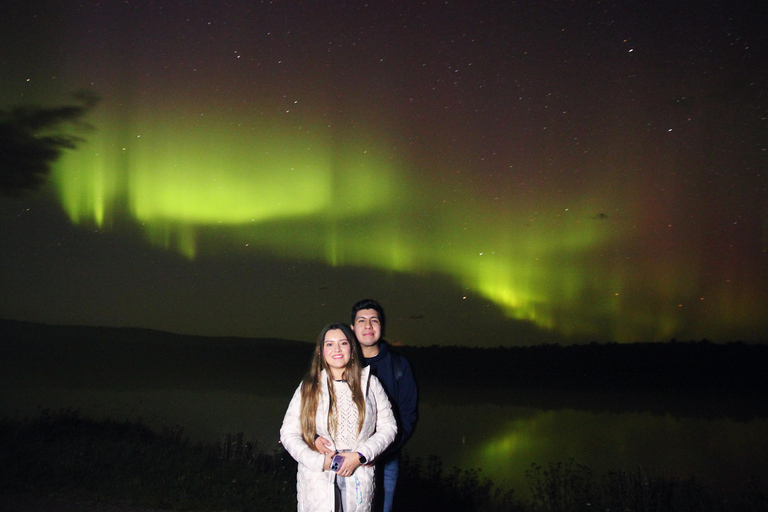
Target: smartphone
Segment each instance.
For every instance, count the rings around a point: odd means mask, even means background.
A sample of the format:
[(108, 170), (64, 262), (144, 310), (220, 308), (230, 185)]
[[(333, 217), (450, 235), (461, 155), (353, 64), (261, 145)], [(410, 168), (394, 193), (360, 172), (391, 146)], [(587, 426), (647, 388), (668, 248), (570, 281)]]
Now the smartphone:
[(340, 469), (344, 461), (344, 457), (341, 455), (336, 454), (333, 459), (330, 466), (330, 470), (336, 472)]

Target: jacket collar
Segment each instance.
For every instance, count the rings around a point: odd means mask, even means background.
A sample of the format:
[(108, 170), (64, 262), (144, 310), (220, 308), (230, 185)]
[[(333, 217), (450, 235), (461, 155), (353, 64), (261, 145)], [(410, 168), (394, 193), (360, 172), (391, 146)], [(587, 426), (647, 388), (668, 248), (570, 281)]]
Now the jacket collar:
[[(362, 368), (361, 376), (363, 395), (366, 394), (370, 377), (370, 369), (369, 365)], [(328, 382), (326, 370), (321, 370), (321, 389), (325, 391), (327, 388), (327, 382)]]
[(370, 358), (364, 358), (367, 365), (377, 361), (384, 358), (390, 351), (389, 344), (385, 340), (381, 340), (378, 345), (379, 350), (377, 354)]

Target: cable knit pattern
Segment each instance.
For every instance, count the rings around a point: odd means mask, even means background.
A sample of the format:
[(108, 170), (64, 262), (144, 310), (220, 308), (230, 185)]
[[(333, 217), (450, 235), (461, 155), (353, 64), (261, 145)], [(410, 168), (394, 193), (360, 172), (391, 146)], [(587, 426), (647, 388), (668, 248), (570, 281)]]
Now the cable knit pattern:
[[(295, 392), (287, 410), (280, 433), (281, 442), (285, 448), (298, 463), (297, 484), (298, 512), (334, 512), (334, 485), (335, 473), (323, 470), (324, 456), (306, 444), (302, 437), (300, 420), (301, 402), (300, 386)], [(352, 449), (360, 453), (371, 462), (395, 439), (397, 427), (390, 403), (381, 385), (376, 377), (370, 375), (370, 368), (363, 368), (362, 381), (366, 407), (363, 426)], [(350, 506), (344, 512), (370, 512), (374, 486), (374, 465), (364, 465), (357, 468), (353, 475), (357, 480), (362, 500), (357, 501), (357, 485), (347, 485), (345, 503)], [(317, 434), (328, 439), (332, 439), (327, 427), (327, 418), (329, 409), (327, 380), (325, 371), (321, 376), (321, 395), (316, 418)]]
[(355, 446), (358, 432), (358, 409), (354, 402), (351, 389), (345, 381), (334, 381), (334, 389), (336, 400), (337, 424), (337, 431), (334, 437), (337, 450), (350, 450)]

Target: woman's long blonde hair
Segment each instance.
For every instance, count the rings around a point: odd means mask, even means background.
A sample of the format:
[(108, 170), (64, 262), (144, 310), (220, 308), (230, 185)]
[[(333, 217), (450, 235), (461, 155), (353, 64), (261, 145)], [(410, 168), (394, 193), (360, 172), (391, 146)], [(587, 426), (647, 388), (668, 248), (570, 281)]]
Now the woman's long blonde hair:
[(310, 367), (301, 384), (301, 422), (303, 439), (311, 448), (315, 449), (317, 408), (320, 400), (322, 370), (326, 370), (327, 387), (329, 391), (329, 398), (328, 431), (332, 433), (336, 432), (337, 420), (336, 402), (333, 385), (331, 371), (323, 356), (323, 350), (326, 334), (332, 330), (341, 330), (350, 344), (350, 359), (343, 373), (343, 378), (351, 388), (353, 400), (358, 410), (358, 434), (362, 427), (365, 417), (365, 401), (363, 395), (361, 377), (363, 364), (363, 360), (359, 345), (353, 332), (346, 324), (334, 323), (324, 327), (319, 334)]

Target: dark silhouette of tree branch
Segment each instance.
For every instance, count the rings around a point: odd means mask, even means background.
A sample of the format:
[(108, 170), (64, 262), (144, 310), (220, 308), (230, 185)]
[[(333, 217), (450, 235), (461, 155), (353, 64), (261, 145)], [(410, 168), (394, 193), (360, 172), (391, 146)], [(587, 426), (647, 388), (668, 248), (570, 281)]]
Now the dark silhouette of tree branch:
[(52, 164), (57, 160), (65, 149), (75, 149), (84, 139), (66, 132), (66, 125), (82, 128), (91, 128), (82, 119), (101, 99), (91, 91), (81, 91), (73, 95), (78, 104), (50, 108), (19, 106), (0, 111), (0, 195), (17, 197), (42, 185), (50, 173)]

